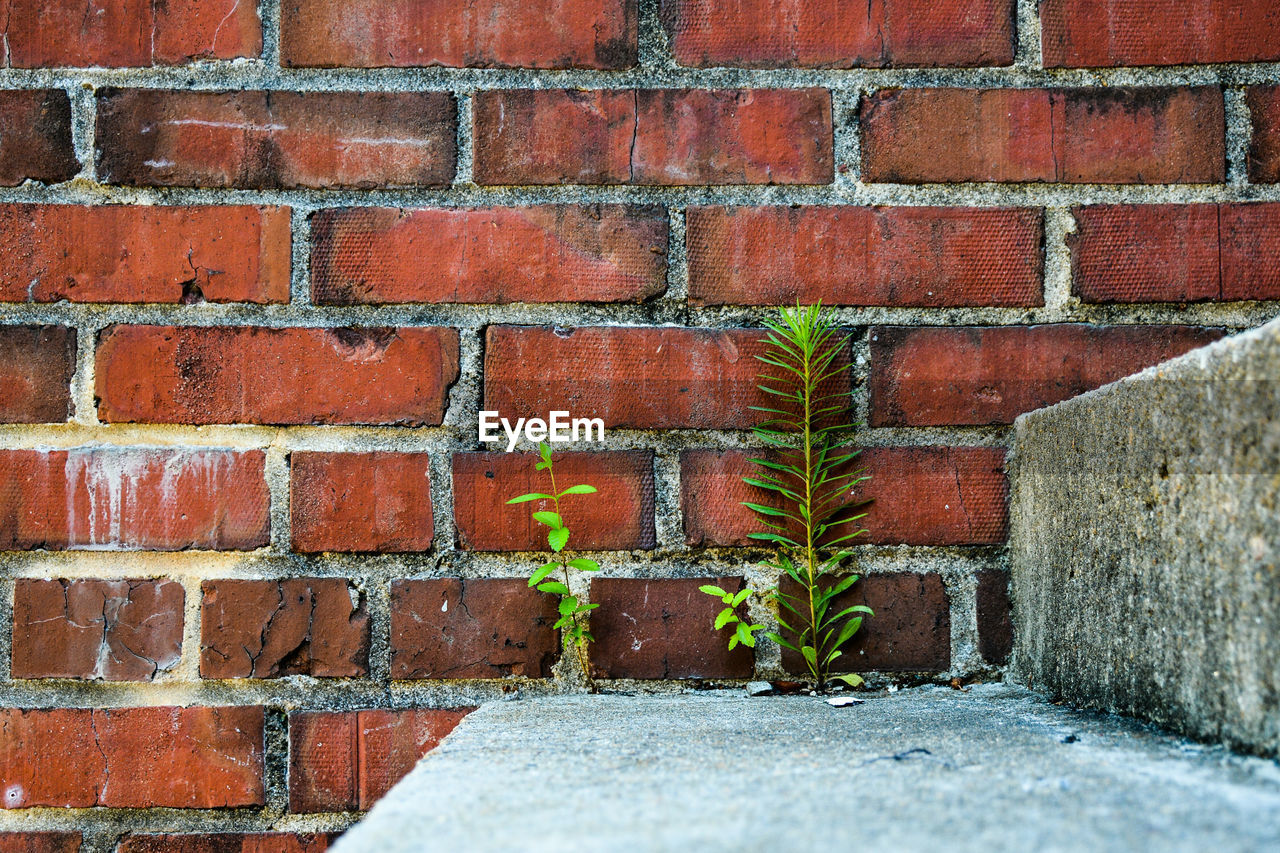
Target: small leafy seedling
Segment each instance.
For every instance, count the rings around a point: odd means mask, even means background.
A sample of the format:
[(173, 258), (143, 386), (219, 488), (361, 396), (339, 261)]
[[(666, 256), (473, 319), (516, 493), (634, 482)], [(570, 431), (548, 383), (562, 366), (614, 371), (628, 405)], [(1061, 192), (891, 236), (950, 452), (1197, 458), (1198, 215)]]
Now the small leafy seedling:
[[(562, 630), (573, 648), (587, 681), (591, 681), (586, 645), (594, 639), (587, 628), (586, 614), (600, 605), (582, 602), (569, 591), (570, 569), (586, 572), (600, 571), (600, 566), (595, 561), (582, 557), (567, 559), (564, 550), (570, 537), (570, 530), (564, 523), (561, 514), (561, 500), (565, 497), (597, 493), (597, 488), (584, 484), (571, 486), (561, 491), (557, 491), (551, 448), (545, 441), (539, 444), (539, 457), (534, 470), (548, 472), (551, 493), (529, 493), (507, 500), (507, 504), (546, 500), (552, 501), (553, 509), (532, 512), (533, 520), (548, 528), (548, 543), (557, 558), (541, 566), (529, 578), (528, 585), (544, 593), (557, 596), (560, 617), (553, 627)], [(552, 577), (558, 570), (562, 573), (563, 581)]]
[(715, 585), (704, 585), (698, 588), (706, 594), (718, 597), (727, 606), (715, 617), (714, 628), (718, 631), (729, 625), (734, 625), (734, 632), (729, 640), (728, 647), (731, 651), (740, 643), (749, 647), (755, 647), (755, 633), (764, 629), (765, 626), (758, 624), (749, 624), (738, 617), (737, 608), (753, 595), (753, 589), (745, 588), (737, 593), (728, 592)]

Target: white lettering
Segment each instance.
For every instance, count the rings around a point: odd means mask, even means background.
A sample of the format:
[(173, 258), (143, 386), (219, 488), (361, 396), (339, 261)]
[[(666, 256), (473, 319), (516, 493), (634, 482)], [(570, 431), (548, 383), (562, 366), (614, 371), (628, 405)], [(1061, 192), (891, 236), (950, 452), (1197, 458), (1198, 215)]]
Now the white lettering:
[(569, 412), (557, 410), (550, 411), (550, 420), (548, 437), (548, 441), (554, 443), (563, 443), (570, 440), (569, 433)]
[(523, 418), (519, 418), (513, 429), (505, 417), (502, 421), (504, 430), (507, 434), (508, 440), (507, 452), (512, 452), (519, 441), (520, 432), (525, 422)]
[(525, 426), (525, 436), (532, 442), (536, 443), (545, 440), (547, 436), (547, 425), (545, 421), (540, 418), (530, 418)]
[(572, 418), (569, 411), (556, 410), (549, 413), (549, 421), (541, 418), (518, 418), (513, 425), (509, 419), (500, 417), (498, 411), (482, 410), (478, 414), (477, 432), (479, 441), (483, 443), (500, 441), (505, 433), (507, 452), (513, 452), (523, 438), (535, 445), (540, 442), (563, 443), (581, 441), (603, 441), (605, 432), (603, 418)]
[(496, 432), (500, 425), (496, 411), (485, 411), (483, 410), (479, 412), (478, 427), (478, 439), (481, 443), (499, 440), (500, 435)]
[[(585, 434), (585, 440), (592, 441), (604, 441), (604, 421), (600, 418), (595, 418), (591, 419), (583, 418), (574, 418), (572, 424), (572, 436), (571, 440), (575, 442), (579, 440), (579, 429), (582, 428)], [(591, 435), (591, 431), (594, 426), (598, 431), (598, 437), (593, 439)]]

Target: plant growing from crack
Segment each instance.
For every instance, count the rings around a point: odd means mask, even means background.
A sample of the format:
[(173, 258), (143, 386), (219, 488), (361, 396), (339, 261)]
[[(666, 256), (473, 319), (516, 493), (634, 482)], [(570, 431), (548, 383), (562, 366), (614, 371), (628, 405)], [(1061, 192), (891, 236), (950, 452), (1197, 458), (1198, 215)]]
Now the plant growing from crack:
[[(598, 492), (595, 487), (583, 484), (571, 486), (561, 491), (557, 491), (552, 454), (549, 444), (545, 441), (539, 443), (539, 458), (535, 465), (535, 471), (546, 471), (550, 482), (550, 493), (527, 493), (508, 500), (507, 504), (546, 500), (552, 501), (553, 510), (540, 510), (532, 513), (533, 520), (548, 528), (548, 543), (557, 558), (539, 567), (530, 577), (528, 583), (530, 587), (557, 597), (560, 617), (553, 627), (563, 630), (575, 652), (587, 682), (592, 684), (586, 645), (594, 640), (587, 627), (586, 614), (600, 605), (581, 602), (570, 590), (571, 569), (586, 572), (600, 571), (600, 565), (594, 561), (583, 557), (567, 559), (563, 553), (570, 536), (570, 530), (564, 523), (561, 513), (561, 499), (572, 496), (592, 494)], [(552, 577), (559, 569), (563, 580)]]
[(855, 687), (864, 680), (856, 674), (832, 674), (831, 667), (842, 654), (840, 648), (860, 629), (864, 615), (874, 615), (868, 606), (854, 605), (835, 611), (834, 600), (859, 580), (859, 576), (836, 574), (851, 552), (841, 546), (866, 530), (846, 532), (844, 526), (866, 515), (849, 510), (852, 488), (869, 478), (851, 465), (859, 452), (848, 448), (843, 437), (853, 426), (847, 422), (851, 391), (829, 389), (849, 369), (838, 358), (849, 347), (830, 311), (819, 305), (780, 309), (778, 319), (765, 322), (767, 351), (757, 358), (768, 366), (759, 388), (778, 400), (777, 407), (751, 407), (767, 416), (753, 431), (758, 439), (776, 452), (776, 458), (754, 458), (759, 474), (742, 478), (747, 484), (775, 493), (777, 506), (745, 502), (768, 529), (749, 536), (775, 545), (775, 557), (765, 565), (780, 576), (786, 575), (798, 586), (799, 593), (786, 592), (779, 585), (759, 593), (748, 587), (735, 594), (711, 585), (700, 587), (704, 593), (720, 598), (725, 607), (716, 617), (715, 629), (734, 626), (728, 647), (755, 645), (755, 634), (765, 628), (740, 620), (736, 609), (754, 594), (775, 605), (780, 626), (795, 639), (765, 630), (763, 636), (800, 654), (819, 690), (835, 679)]

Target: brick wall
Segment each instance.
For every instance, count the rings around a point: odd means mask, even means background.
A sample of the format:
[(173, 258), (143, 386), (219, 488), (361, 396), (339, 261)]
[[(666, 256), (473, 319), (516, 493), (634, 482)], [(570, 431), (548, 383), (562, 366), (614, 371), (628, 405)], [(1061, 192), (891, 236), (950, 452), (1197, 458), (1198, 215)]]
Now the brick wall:
[(866, 4), (829, 0), (491, 0), (445, 5), (416, 0), (0, 0), (0, 642), (0, 851), (319, 851), (479, 702), (573, 687), (547, 602), (524, 586), (537, 542), (521, 508), (502, 501), (529, 488), (529, 461), (476, 443), (477, 410), (524, 416), (560, 406), (607, 421), (609, 440), (563, 456), (562, 471), (601, 488), (568, 519), (605, 571), (580, 592), (598, 603), (592, 673), (633, 690), (785, 674), (796, 666), (772, 647), (729, 653), (710, 631), (699, 579), (770, 584), (746, 538), (745, 488), (759, 323), (775, 305), (823, 299), (846, 323), (873, 505), (856, 564), (869, 578), (847, 594), (876, 608), (847, 659), (874, 681), (997, 677), (1009, 646), (1004, 448), (1012, 418), (1276, 315), (1280, 304), (1280, 17), (1267, 1), (919, 0)]

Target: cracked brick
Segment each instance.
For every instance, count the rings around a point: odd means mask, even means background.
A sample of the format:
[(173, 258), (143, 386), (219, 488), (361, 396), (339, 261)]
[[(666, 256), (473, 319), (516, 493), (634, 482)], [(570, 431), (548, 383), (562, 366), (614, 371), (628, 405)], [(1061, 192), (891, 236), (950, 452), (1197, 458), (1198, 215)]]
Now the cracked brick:
[(200, 672), (203, 678), (272, 678), (301, 674), (323, 677), (357, 677), (369, 674), (370, 619), (363, 598), (346, 578), (294, 578), (281, 580), (214, 579), (202, 583)]

